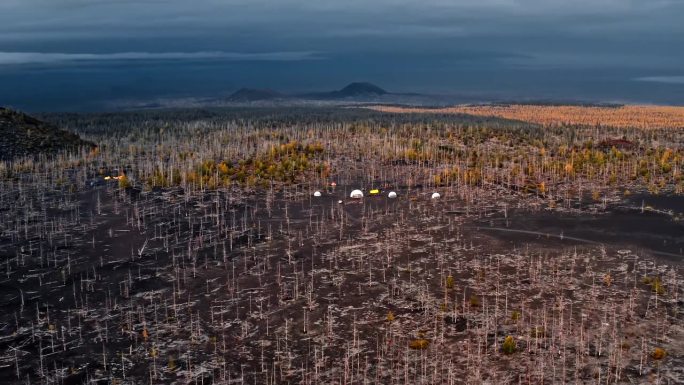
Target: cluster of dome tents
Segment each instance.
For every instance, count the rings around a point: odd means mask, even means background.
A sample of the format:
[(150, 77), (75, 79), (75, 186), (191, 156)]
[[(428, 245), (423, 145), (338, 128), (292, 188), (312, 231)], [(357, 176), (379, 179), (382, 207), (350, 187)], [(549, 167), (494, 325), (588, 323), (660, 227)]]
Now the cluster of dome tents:
[[(364, 197), (363, 191), (359, 189), (354, 189), (350, 194), (349, 198), (356, 199), (360, 199)], [(378, 189), (373, 189), (369, 191), (369, 195), (373, 196), (376, 195), (380, 195), (381, 191)], [(398, 194), (394, 191), (390, 191), (387, 195), (388, 198), (393, 199), (397, 198)], [(438, 199), (442, 196), (439, 193), (435, 192), (431, 194), (431, 199)], [(315, 197), (321, 197), (322, 193), (319, 191), (315, 191), (313, 195)]]

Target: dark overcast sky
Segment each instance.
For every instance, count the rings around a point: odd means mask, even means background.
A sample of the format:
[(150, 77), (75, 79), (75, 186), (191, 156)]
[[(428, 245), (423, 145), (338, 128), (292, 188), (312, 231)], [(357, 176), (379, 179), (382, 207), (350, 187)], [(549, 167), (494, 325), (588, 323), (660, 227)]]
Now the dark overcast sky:
[(343, 1), (255, 0), (1, 0), (0, 5), (0, 85), (0, 103), (38, 109), (79, 108), (79, 100), (211, 96), (223, 95), (243, 86), (277, 88), (284, 91), (304, 91), (339, 87), (356, 80), (371, 81), (391, 90), (487, 96), (538, 98), (577, 98), (684, 104), (684, 0), (349, 0)]

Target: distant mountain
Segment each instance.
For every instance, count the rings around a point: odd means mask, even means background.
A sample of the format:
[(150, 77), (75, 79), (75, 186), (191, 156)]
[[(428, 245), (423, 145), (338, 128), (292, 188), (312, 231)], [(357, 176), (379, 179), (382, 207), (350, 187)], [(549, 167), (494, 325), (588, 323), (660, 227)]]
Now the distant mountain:
[(339, 90), (328, 92), (310, 93), (301, 96), (314, 99), (341, 99), (364, 98), (373, 98), (389, 94), (387, 91), (373, 84), (366, 82), (354, 82)]
[(10, 160), (18, 156), (37, 155), (43, 153), (52, 153), (66, 149), (76, 149), (83, 146), (94, 147), (93, 143), (82, 140), (78, 135), (58, 128), (53, 125), (39, 120), (23, 113), (6, 108), (0, 107), (0, 160)]
[(227, 99), (228, 102), (236, 103), (281, 101), (292, 102), (302, 102), (314, 100), (319, 101), (350, 100), (374, 100), (381, 97), (391, 95), (410, 95), (408, 94), (393, 94), (373, 84), (366, 82), (353, 82), (339, 90), (323, 92), (315, 92), (293, 95), (281, 93), (270, 89), (264, 89), (242, 88), (230, 95)]
[(245, 102), (260, 101), (282, 99), (288, 98), (288, 96), (273, 90), (267, 89), (260, 89), (242, 88), (232, 94), (228, 97), (228, 101), (235, 102)]
[(348, 97), (371, 96), (378, 96), (388, 94), (387, 91), (373, 84), (366, 82), (355, 82), (351, 83), (339, 91), (335, 91), (331, 92), (331, 95), (339, 97)]

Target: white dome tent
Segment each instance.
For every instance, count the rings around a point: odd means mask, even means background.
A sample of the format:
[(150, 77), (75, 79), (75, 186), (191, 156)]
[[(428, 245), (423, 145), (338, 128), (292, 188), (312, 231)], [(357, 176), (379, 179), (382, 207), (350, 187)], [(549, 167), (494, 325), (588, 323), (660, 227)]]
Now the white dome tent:
[(437, 192), (434, 192), (431, 196), (431, 199), (438, 199), (442, 196)]
[(350, 195), (350, 198), (358, 199), (363, 198), (363, 193), (361, 190), (357, 189), (356, 189), (352, 191)]
[(392, 199), (397, 198), (397, 193), (393, 191), (392, 191), (388, 193), (388, 198)]
[(315, 197), (321, 197), (322, 195), (320, 191), (315, 191), (313, 195)]

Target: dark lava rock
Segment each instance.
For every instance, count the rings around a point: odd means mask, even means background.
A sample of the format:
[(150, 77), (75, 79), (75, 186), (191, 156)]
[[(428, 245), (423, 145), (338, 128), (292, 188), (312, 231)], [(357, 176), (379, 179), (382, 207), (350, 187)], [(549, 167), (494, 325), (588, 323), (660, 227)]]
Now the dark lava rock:
[(96, 147), (93, 143), (82, 140), (78, 135), (64, 130), (20, 112), (0, 107), (0, 160), (10, 160), (16, 157), (36, 155), (46, 153), (52, 153), (63, 150), (75, 150), (81, 147)]
[(62, 384), (65, 385), (78, 385), (85, 384), (88, 382), (87, 373), (85, 370), (83, 371), (69, 375), (62, 379)]
[(593, 344), (589, 344), (588, 350), (588, 354), (593, 357), (599, 357), (599, 352), (597, 346)]
[(448, 325), (452, 326), (459, 332), (465, 331), (467, 329), (468, 321), (465, 317), (461, 316), (457, 316), (455, 317), (451, 315), (445, 317), (445, 323)]

